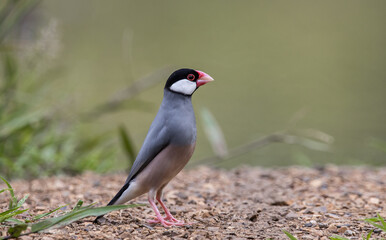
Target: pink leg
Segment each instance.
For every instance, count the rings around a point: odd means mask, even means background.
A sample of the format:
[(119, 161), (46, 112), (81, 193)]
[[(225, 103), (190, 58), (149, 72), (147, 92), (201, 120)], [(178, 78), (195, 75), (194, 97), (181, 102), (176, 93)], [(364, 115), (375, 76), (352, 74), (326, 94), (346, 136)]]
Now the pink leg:
[(164, 227), (168, 227), (172, 225), (173, 225), (173, 223), (166, 221), (161, 215), (154, 201), (150, 196), (150, 193), (148, 199), (148, 200), (152, 208), (156, 215), (156, 219), (158, 220), (149, 220), (149, 223), (161, 223)]
[(153, 224), (154, 223), (160, 223), (165, 227), (171, 226), (173, 225), (178, 226), (182, 226), (186, 225), (183, 221), (179, 221), (173, 217), (162, 201), (161, 199), (162, 197), (162, 188), (161, 190), (157, 192), (157, 201), (160, 203), (166, 214), (165, 218), (162, 217), (154, 201), (154, 192), (149, 192), (149, 194), (148, 199), (151, 206), (156, 215), (155, 220), (149, 220), (148, 222)]
[(164, 204), (162, 200), (162, 199), (157, 197), (157, 201), (159, 202), (163, 209), (166, 215), (166, 218), (163, 219), (168, 220), (174, 221), (175, 225), (181, 226), (185, 225), (184, 221), (180, 221), (173, 217), (169, 210), (167, 208)]

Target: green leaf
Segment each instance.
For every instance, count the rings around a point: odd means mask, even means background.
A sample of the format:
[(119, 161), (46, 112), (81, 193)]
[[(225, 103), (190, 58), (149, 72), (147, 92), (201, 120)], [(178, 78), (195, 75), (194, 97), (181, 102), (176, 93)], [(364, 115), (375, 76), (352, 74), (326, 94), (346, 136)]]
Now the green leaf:
[(291, 234), (285, 230), (282, 229), (283, 232), (287, 235), (289, 239), (293, 240), (297, 240), (298, 239)]
[(35, 224), (31, 225), (31, 232), (39, 232), (47, 229), (53, 227), (58, 227), (66, 225), (83, 218), (91, 216), (98, 216), (103, 215), (112, 211), (124, 209), (137, 206), (139, 205), (117, 205), (95, 208), (90, 208), (90, 204), (89, 206), (83, 207), (72, 211), (62, 216), (44, 220)]
[(23, 224), (19, 224), (9, 228), (8, 231), (8, 233), (11, 237), (15, 237), (16, 238), (20, 236), (21, 232), (27, 229), (28, 225), (24, 223)]
[(134, 163), (136, 156), (134, 144), (129, 135), (127, 130), (126, 129), (122, 124), (119, 128), (119, 132), (121, 143), (122, 146), (126, 154), (127, 158), (129, 162), (129, 170)]

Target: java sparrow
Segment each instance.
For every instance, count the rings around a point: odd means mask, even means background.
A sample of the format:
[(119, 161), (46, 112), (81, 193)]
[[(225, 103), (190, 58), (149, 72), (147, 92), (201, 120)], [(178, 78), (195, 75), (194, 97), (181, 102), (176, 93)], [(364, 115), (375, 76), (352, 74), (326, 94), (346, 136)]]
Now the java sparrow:
[[(149, 223), (161, 223), (164, 227), (175, 225), (181, 226), (186, 224), (174, 218), (166, 207), (162, 200), (163, 189), (169, 182), (173, 178), (180, 172), (187, 163), (191, 157), (195, 148), (196, 140), (196, 121), (191, 99), (192, 94), (201, 86), (213, 80), (213, 78), (204, 72), (191, 69), (179, 69), (170, 75), (164, 87), (164, 94), (162, 102), (157, 114), (151, 125), (147, 135), (132, 167), (124, 185), (120, 190), (107, 205), (117, 205), (122, 204), (143, 194), (148, 192), (148, 200), (156, 215), (155, 220), (149, 220)], [(162, 217), (156, 205), (155, 200), (157, 200), (165, 212), (166, 217)], [(93, 222), (98, 222), (99, 216)]]

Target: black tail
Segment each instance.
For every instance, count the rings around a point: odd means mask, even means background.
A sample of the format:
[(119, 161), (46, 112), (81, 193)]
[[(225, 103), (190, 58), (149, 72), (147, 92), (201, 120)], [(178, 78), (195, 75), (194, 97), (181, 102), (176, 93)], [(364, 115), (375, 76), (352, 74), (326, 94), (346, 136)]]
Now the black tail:
[[(128, 183), (126, 183), (114, 197), (114, 198), (105, 206), (114, 205), (115, 202), (120, 198), (124, 191), (129, 187), (130, 183), (129, 181)], [(94, 224), (98, 224), (99, 222), (97, 221), (105, 215), (101, 215), (97, 217), (96, 218), (93, 222)]]
[(92, 222), (95, 224), (99, 224), (99, 219), (103, 217), (105, 215), (103, 215), (96, 217), (96, 219)]
[[(98, 220), (99, 222), (99, 218), (100, 219), (105, 215), (101, 215), (97, 217), (96, 217), (94, 221), (92, 222), (95, 224), (99, 224)], [(112, 201), (111, 201), (105, 206), (113, 205)]]

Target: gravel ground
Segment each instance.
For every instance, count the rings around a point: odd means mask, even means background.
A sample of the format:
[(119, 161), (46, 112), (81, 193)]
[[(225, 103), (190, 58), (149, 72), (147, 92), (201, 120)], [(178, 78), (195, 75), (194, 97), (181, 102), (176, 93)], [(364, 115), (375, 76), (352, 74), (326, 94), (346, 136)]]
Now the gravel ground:
[[(328, 239), (329, 236), (338, 235), (353, 239), (359, 239), (374, 228), (360, 219), (375, 217), (377, 212), (386, 218), (386, 167), (377, 169), (328, 166), (324, 168), (316, 169), (294, 167), (278, 169), (269, 169), (246, 167), (229, 171), (202, 167), (180, 173), (165, 190), (166, 203), (178, 219), (193, 222), (192, 226), (164, 228), (160, 225), (151, 225), (146, 222), (153, 214), (149, 205), (119, 211), (108, 214), (100, 226), (92, 223), (93, 218), (87, 218), (62, 228), (49, 230), (47, 232), (25, 236), (22, 239), (149, 239), (288, 239), (281, 230), (287, 230), (299, 239)], [(29, 193), (30, 196), (25, 205), (34, 214), (46, 212), (58, 206), (69, 203), (73, 205), (81, 198), (87, 204), (98, 201), (98, 207), (106, 204), (122, 185), (126, 178), (126, 174), (116, 174), (103, 176), (91, 173), (73, 177), (55, 177), (26, 181), (18, 180), (11, 183), (19, 197)], [(376, 230), (373, 234), (374, 239), (386, 238), (386, 233)], [(7, 200), (2, 193), (0, 201), (0, 209), (5, 210)], [(147, 203), (147, 195), (135, 199), (134, 203)], [(5, 229), (0, 227), (0, 234), (5, 235)]]

